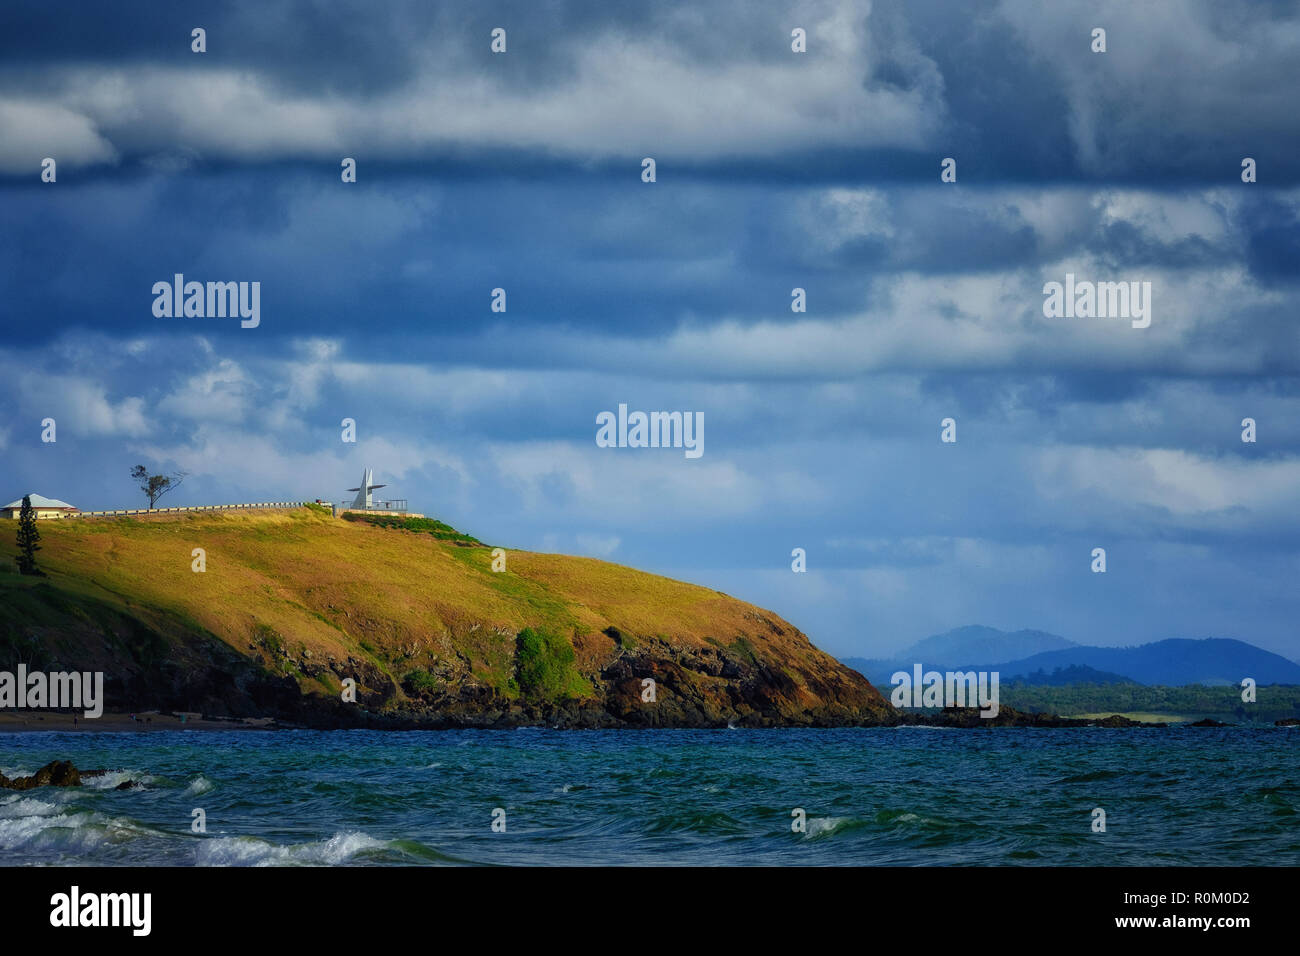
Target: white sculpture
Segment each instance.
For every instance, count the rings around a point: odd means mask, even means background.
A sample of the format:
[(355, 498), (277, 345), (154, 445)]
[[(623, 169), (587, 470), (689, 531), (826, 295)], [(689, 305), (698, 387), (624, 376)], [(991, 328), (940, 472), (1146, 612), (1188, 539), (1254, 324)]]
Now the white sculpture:
[(346, 490), (358, 492), (350, 507), (361, 510), (367, 510), (372, 508), (371, 491), (387, 486), (383, 484), (373, 484), (373, 469), (367, 468), (364, 472), (362, 483), (360, 487)]

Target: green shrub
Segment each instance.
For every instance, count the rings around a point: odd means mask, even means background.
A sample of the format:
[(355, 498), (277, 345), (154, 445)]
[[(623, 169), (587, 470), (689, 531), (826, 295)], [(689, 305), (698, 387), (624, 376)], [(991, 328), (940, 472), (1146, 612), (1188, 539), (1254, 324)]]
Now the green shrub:
[(442, 681), (429, 671), (419, 670), (412, 670), (403, 677), (403, 688), (408, 694), (419, 696), (433, 693), (441, 687)]
[(575, 666), (576, 655), (570, 640), (560, 635), (526, 628), (518, 634), (516, 642), (516, 679), (521, 692), (527, 698), (534, 700), (553, 700), (583, 696), (586, 686)]
[(752, 643), (744, 636), (740, 636), (735, 639), (730, 646), (730, 650), (738, 657), (744, 661), (754, 665), (759, 665), (759, 657), (756, 649)]

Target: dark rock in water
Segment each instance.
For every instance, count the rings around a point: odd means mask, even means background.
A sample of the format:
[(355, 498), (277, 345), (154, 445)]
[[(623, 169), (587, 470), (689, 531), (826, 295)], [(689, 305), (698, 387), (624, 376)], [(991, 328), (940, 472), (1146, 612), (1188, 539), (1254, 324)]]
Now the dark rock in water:
[(81, 775), (74, 765), (67, 761), (53, 761), (39, 769), (31, 776), (9, 779), (0, 773), (0, 787), (15, 790), (27, 790), (42, 786), (68, 787), (81, 785)]
[(1092, 722), (1096, 727), (1111, 728), (1156, 727), (1168, 727), (1166, 722), (1146, 722), (1138, 721), (1119, 715), (1111, 715), (1107, 717), (1098, 719)]
[[(109, 771), (102, 769), (79, 771), (70, 761), (52, 761), (29, 776), (10, 779), (0, 773), (0, 788), (15, 790), (28, 790), (42, 786), (69, 787), (81, 785), (84, 779), (102, 776)], [(113, 789), (120, 790), (134, 789), (141, 786), (138, 782), (127, 780)]]
[(1221, 728), (1233, 725), (1208, 718), (1207, 718), (1187, 724), (1190, 727), (1200, 727)]
[(996, 717), (985, 718), (977, 708), (946, 708), (936, 713), (923, 714), (912, 711), (900, 711), (899, 723), (905, 725), (920, 725), (953, 728), (990, 728), (1013, 727), (1056, 728), (1079, 727), (1140, 728), (1167, 727), (1166, 723), (1147, 723), (1116, 715), (1098, 719), (1061, 717), (1053, 714), (1023, 712), (1003, 706)]
[(1275, 721), (1275, 726), (1283, 727), (1292, 726), (1300, 726), (1300, 718), (1286, 718)]

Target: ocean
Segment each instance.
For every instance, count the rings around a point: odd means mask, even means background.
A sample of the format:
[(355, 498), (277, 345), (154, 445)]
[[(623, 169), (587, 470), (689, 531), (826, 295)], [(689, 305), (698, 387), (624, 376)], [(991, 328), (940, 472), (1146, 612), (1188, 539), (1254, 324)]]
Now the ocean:
[[(13, 733), (0, 735), (0, 770), (12, 778), (56, 759), (113, 771), (79, 788), (0, 791), (0, 865), (651, 865), (1300, 865), (1300, 767), (1296, 728), (981, 730), (900, 728), (763, 730), (330, 732)], [(1105, 832), (1093, 832), (1095, 808), (1105, 810)], [(192, 831), (200, 809), (207, 832)], [(126, 779), (142, 786), (118, 791)]]

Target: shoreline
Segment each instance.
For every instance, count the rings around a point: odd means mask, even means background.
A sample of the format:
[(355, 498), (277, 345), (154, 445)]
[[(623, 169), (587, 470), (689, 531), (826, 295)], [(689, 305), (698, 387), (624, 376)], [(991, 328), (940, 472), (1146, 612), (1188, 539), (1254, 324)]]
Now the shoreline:
[[(658, 725), (582, 727), (535, 723), (450, 724), (433, 720), (424, 725), (405, 722), (334, 726), (315, 726), (282, 720), (272, 716), (220, 718), (191, 713), (181, 714), (157, 711), (105, 712), (98, 718), (89, 719), (73, 713), (53, 711), (0, 712), (0, 735), (45, 732), (87, 734), (180, 731), (210, 732), (217, 731), (272, 731), (369, 729), (393, 732), (479, 729), (505, 731), (527, 728), (573, 730), (591, 729), (622, 730), (787, 729), (843, 729), (812, 724), (764, 725)], [(1151, 729), (1187, 727), (1203, 727), (1257, 729), (1266, 728), (1287, 729), (1288, 724), (1264, 723), (1137, 722), (1115, 717), (1085, 719), (1048, 716), (1024, 722), (1006, 723), (977, 723), (935, 716), (923, 720), (910, 713), (897, 722), (874, 724), (846, 724), (841, 727), (860, 727), (864, 729), (914, 727), (957, 730), (1008, 729)]]
[(96, 733), (148, 733), (158, 731), (192, 730), (197, 731), (290, 729), (271, 717), (239, 718), (222, 719), (187, 714), (184, 720), (173, 714), (155, 711), (134, 713), (134, 721), (130, 712), (105, 712), (100, 717), (91, 719), (76, 714), (53, 711), (39, 712), (24, 711), (20, 712), (0, 712), (0, 734), (37, 732)]

